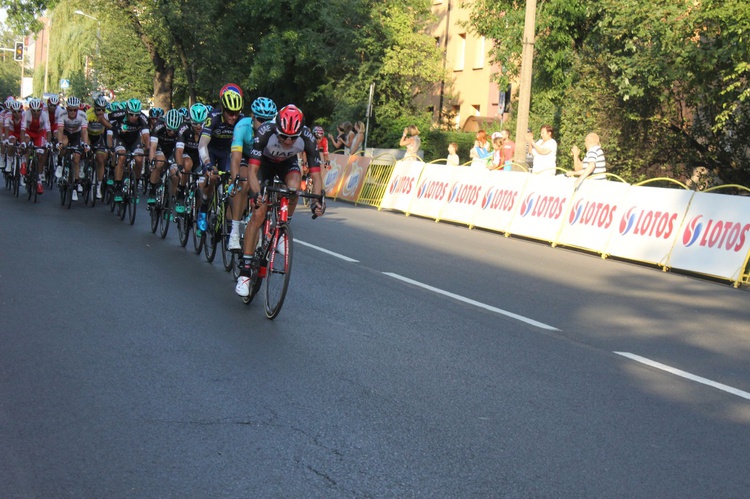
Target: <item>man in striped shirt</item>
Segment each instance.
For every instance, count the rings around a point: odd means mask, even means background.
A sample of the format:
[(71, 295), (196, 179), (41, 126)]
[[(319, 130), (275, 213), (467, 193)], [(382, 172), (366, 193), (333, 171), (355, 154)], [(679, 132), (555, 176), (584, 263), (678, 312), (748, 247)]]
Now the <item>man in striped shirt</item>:
[(582, 161), (580, 158), (580, 151), (578, 147), (574, 145), (571, 151), (573, 156), (574, 166), (574, 170), (566, 173), (567, 176), (575, 176), (579, 177), (576, 181), (574, 187), (577, 189), (584, 180), (589, 177), (592, 179), (605, 179), (606, 167), (605, 157), (602, 149), (600, 145), (600, 140), (598, 135), (594, 133), (589, 133), (585, 139), (585, 144), (587, 151), (586, 155)]

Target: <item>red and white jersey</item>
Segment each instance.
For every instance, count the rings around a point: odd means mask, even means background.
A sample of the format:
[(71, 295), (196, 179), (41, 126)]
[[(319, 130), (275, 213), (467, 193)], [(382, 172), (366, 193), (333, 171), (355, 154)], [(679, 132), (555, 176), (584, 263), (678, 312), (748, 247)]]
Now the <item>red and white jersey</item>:
[(4, 121), (5, 125), (6, 135), (12, 135), (20, 139), (21, 128), (23, 120), (23, 115), (19, 113), (17, 120), (12, 112), (9, 112)]
[(50, 122), (49, 123), (48, 113), (43, 110), (39, 115), (35, 117), (30, 110), (25, 110), (21, 126), (21, 130), (27, 131), (30, 134), (37, 134), (51, 131)]

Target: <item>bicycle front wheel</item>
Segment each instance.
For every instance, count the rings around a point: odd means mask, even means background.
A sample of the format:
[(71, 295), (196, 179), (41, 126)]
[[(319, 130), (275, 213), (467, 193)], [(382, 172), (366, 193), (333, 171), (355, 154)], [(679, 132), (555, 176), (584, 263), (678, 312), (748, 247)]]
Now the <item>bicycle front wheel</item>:
[(268, 319), (273, 319), (279, 314), (285, 298), (291, 276), (293, 248), (292, 243), (292, 233), (289, 225), (281, 225), (277, 229), (272, 243), (276, 249), (269, 256), (268, 266), (266, 274), (265, 285), (265, 312)]
[(158, 204), (161, 206), (159, 222), (160, 235), (162, 239), (166, 238), (172, 218), (172, 209), (171, 196), (169, 196), (169, 184), (163, 184), (162, 190)]
[[(129, 221), (130, 225), (134, 225), (136, 215), (136, 211), (138, 202), (138, 196), (137, 189), (133, 189), (130, 193), (128, 206), (129, 212)], [(136, 181), (135, 172), (131, 171), (130, 178), (130, 185), (132, 186), (136, 185), (137, 179)]]
[(232, 223), (232, 210), (230, 205), (228, 205), (224, 214), (223, 221), (221, 225), (221, 240), (222, 258), (225, 271), (231, 271), (234, 263), (234, 254), (228, 247), (229, 237), (231, 233)]
[(215, 259), (218, 241), (221, 229), (217, 225), (217, 207), (214, 200), (207, 213), (207, 223), (208, 227), (205, 236), (204, 254), (207, 262), (212, 263)]

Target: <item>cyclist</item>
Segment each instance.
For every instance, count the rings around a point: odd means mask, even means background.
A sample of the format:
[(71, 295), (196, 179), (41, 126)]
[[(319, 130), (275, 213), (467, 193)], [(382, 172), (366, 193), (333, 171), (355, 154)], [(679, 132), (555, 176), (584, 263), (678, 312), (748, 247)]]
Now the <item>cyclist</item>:
[[(252, 116), (241, 119), (235, 127), (231, 147), (230, 169), (232, 180), (238, 176), (246, 179), (248, 175), (247, 160), (253, 147), (254, 132), (261, 124), (274, 119), (277, 114), (276, 104), (270, 99), (266, 97), (259, 97), (251, 104)], [(247, 196), (234, 195), (232, 199), (232, 227), (228, 244), (228, 250), (240, 250), (240, 222), (243, 210), (247, 202)], [(245, 181), (239, 181), (238, 186), (241, 191), (246, 192), (248, 188)]]
[(229, 171), (230, 153), (234, 127), (243, 116), (241, 112), (243, 105), (243, 99), (239, 92), (232, 90), (226, 90), (221, 97), (222, 110), (216, 110), (210, 115), (202, 132), (199, 144), (199, 154), (204, 175), (198, 182), (202, 193), (201, 202), (197, 219), (199, 229), (204, 232), (207, 228), (206, 215), (209, 202), (212, 198), (219, 177), (213, 172), (214, 168), (224, 172)]
[[(237, 294), (244, 297), (249, 295), (250, 270), (255, 257), (254, 252), (258, 239), (260, 227), (264, 221), (267, 207), (262, 198), (261, 182), (270, 181), (276, 176), (280, 177), (290, 190), (295, 191), (299, 188), (301, 176), (300, 168), (297, 162), (297, 153), (305, 151), (308, 161), (310, 175), (313, 179), (314, 194), (320, 195), (321, 191), (320, 159), (317, 150), (315, 138), (310, 130), (305, 126), (303, 113), (294, 105), (288, 105), (280, 110), (274, 122), (266, 122), (258, 128), (250, 155), (249, 166), (249, 191), (253, 207), (252, 215), (246, 229), (240, 275), (235, 288)], [(325, 203), (315, 201), (310, 203), (312, 212), (318, 216), (324, 215)], [(297, 196), (291, 196), (289, 203), (289, 220), (290, 222), (297, 203)], [(276, 249), (282, 254), (286, 248), (280, 247)]]
[(147, 118), (141, 113), (142, 105), (140, 100), (134, 98), (127, 101), (123, 110), (111, 112), (106, 118), (111, 128), (107, 132), (108, 147), (114, 148), (117, 159), (114, 177), (115, 189), (114, 202), (122, 202), (123, 198), (122, 193), (125, 160), (127, 152), (135, 154), (135, 172), (136, 183), (140, 180), (143, 164), (143, 145), (150, 142)]
[(313, 134), (316, 140), (316, 147), (319, 154), (325, 166), (330, 169), (329, 153), (328, 144), (328, 140), (325, 136), (325, 130), (320, 126), (315, 126), (313, 129)]
[(172, 160), (176, 145), (180, 140), (179, 131), (183, 124), (183, 116), (177, 109), (170, 109), (163, 118), (154, 128), (150, 138), (150, 143), (149, 160), (152, 166), (150, 175), (148, 197), (147, 201), (148, 205), (152, 205), (156, 203), (156, 189), (165, 167), (167, 160)]
[[(38, 175), (37, 193), (41, 195), (44, 191), (43, 185), (44, 177), (44, 167), (47, 155), (47, 151), (46, 147), (51, 138), (51, 130), (48, 115), (43, 108), (43, 104), (41, 100), (37, 98), (33, 98), (29, 100), (29, 109), (25, 111), (21, 126), (21, 133), (20, 139), (22, 144), (26, 144), (29, 139), (33, 141), (33, 145), (36, 149), (35, 153), (38, 159), (37, 166)], [(28, 157), (30, 151), (26, 155), (28, 165)]]
[(11, 156), (8, 150), (9, 143), (8, 138), (9, 133), (6, 133), (6, 119), (12, 116), (12, 103), (15, 99), (11, 96), (6, 99), (3, 105), (2, 110), (0, 110), (0, 138), (2, 138), (2, 145), (0, 151), (4, 156), (5, 162), (2, 169), (6, 172), (11, 172)]
[(88, 122), (88, 134), (91, 146), (95, 153), (96, 173), (97, 180), (96, 191), (96, 199), (102, 199), (101, 184), (104, 173), (105, 163), (108, 157), (108, 152), (105, 132), (106, 128), (104, 124), (107, 102), (105, 97), (101, 96), (94, 101), (94, 106), (86, 111), (86, 115)]
[[(20, 147), (21, 128), (23, 119), (23, 107), (22, 103), (14, 99), (11, 103), (11, 113), (6, 117), (5, 126), (5, 135), (8, 142), (8, 155), (12, 158), (16, 152), (16, 147)], [(25, 185), (23, 178), (21, 175), (21, 186)]]
[[(204, 124), (208, 118), (209, 114), (208, 107), (199, 102), (190, 107), (190, 123), (183, 123), (178, 133), (180, 138), (176, 144), (175, 153), (175, 165), (173, 168), (172, 196), (176, 194), (175, 213), (184, 213), (184, 206), (185, 188), (188, 177), (194, 165), (201, 165), (200, 161), (198, 147)], [(179, 175), (179, 179), (175, 178)]]
[[(89, 150), (88, 123), (85, 112), (80, 109), (81, 103), (80, 99), (74, 96), (67, 98), (66, 107), (66, 114), (59, 117), (57, 134), (58, 143), (57, 147), (61, 150), (66, 146), (77, 147), (72, 156), (73, 166), (74, 185), (79, 183), (80, 173), (79, 169), (80, 165), (81, 151), (79, 146), (83, 145), (83, 148), (87, 151)], [(72, 200), (77, 201), (77, 190), (82, 191), (82, 186), (77, 185), (77, 189), (74, 188), (72, 194)], [(58, 178), (62, 175), (62, 166), (57, 166), (60, 171)]]
[(148, 119), (149, 125), (149, 130), (150, 134), (153, 134), (156, 126), (164, 115), (165, 114), (163, 109), (159, 107), (152, 107), (149, 111)]

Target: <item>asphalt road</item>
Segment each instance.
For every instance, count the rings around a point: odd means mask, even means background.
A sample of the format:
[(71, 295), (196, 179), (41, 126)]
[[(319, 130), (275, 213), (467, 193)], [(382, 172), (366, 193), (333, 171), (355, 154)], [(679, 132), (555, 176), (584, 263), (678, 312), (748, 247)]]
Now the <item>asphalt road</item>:
[(515, 238), (332, 201), (326, 216), (313, 222), (301, 206), (293, 222), (296, 239), (292, 285), (283, 309), (276, 321), (266, 320), (259, 302), (243, 306), (226, 271), (178, 245), (174, 226), (165, 241), (150, 233), (144, 210), (133, 227), (116, 219), (105, 207), (61, 209), (57, 193), (45, 193), (35, 206), (0, 191), (0, 497), (749, 497), (750, 489), (750, 315), (747, 290)]

